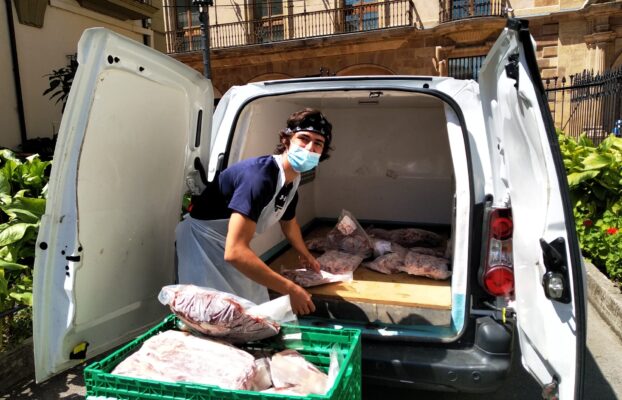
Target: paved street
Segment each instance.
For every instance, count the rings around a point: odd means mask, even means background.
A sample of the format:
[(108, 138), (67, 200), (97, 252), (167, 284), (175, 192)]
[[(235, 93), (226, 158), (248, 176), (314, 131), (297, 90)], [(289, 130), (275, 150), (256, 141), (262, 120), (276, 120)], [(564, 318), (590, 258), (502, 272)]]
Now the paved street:
[[(584, 399), (613, 400), (622, 399), (622, 365), (620, 361), (622, 357), (622, 342), (613, 333), (591, 305), (588, 310), (589, 323), (588, 328), (588, 350), (586, 360), (586, 369)], [(411, 399), (424, 400), (428, 399), (443, 400), (469, 400), (485, 398), (491, 400), (527, 400), (540, 399), (539, 387), (531, 377), (525, 372), (520, 364), (520, 358), (516, 356), (511, 378), (503, 389), (491, 395), (480, 395), (398, 390), (384, 387), (372, 387), (364, 386), (364, 400), (385, 399)], [(82, 376), (82, 367), (78, 367), (66, 374), (61, 375), (42, 385), (36, 385), (31, 381), (11, 393), (2, 395), (1, 399), (39, 399), (43, 400), (64, 399), (82, 399), (85, 395), (85, 391)]]

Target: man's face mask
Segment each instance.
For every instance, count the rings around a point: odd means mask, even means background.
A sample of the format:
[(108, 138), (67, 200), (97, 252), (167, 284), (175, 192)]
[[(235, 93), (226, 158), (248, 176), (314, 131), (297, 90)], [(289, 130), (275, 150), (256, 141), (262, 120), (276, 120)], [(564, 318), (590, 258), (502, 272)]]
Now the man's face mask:
[(287, 153), (287, 158), (290, 164), (295, 171), (300, 173), (308, 171), (314, 168), (318, 165), (320, 158), (321, 154), (311, 152), (306, 149), (299, 146), (294, 143), (291, 143)]

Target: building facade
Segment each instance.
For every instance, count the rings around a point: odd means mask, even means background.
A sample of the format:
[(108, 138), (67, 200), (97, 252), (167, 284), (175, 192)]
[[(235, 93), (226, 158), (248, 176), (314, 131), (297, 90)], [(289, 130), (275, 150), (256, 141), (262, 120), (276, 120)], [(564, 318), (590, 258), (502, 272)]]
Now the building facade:
[[(371, 74), (451, 76), (476, 79), (479, 67), (509, 17), (529, 19), (531, 32), (537, 43), (537, 53), (543, 79), (565, 76), (587, 70), (601, 71), (622, 63), (622, 1), (550, 0), (215, 0), (209, 11), (212, 79), (217, 97), (231, 86), (266, 79), (328, 75), (348, 75)], [(203, 70), (198, 12), (190, 0), (163, 0), (167, 50), (175, 58), (199, 70)]]
[(105, 27), (162, 51), (166, 50), (161, 0), (4, 0), (0, 8), (0, 87), (2, 91), (0, 98), (0, 147), (17, 149), (25, 140), (44, 137), (53, 137), (58, 131), (61, 118), (62, 103), (55, 103), (55, 99), (50, 100), (50, 95), (42, 95), (49, 86), (49, 74), (68, 65), (71, 57), (75, 55), (78, 41), (84, 29), (95, 27)]

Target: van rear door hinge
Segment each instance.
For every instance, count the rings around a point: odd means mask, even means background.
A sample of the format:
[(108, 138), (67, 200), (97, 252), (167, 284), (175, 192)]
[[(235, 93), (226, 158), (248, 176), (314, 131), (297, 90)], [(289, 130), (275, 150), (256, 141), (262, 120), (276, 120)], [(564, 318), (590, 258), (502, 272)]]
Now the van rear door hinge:
[(516, 89), (518, 89), (519, 77), (519, 53), (514, 53), (516, 54), (512, 54), (508, 57), (509, 61), (505, 66), (506, 77), (513, 79), (517, 82), (514, 85)]
[(559, 385), (558, 381), (556, 377), (554, 377), (552, 382), (544, 385), (542, 389), (542, 399), (547, 400), (559, 400)]

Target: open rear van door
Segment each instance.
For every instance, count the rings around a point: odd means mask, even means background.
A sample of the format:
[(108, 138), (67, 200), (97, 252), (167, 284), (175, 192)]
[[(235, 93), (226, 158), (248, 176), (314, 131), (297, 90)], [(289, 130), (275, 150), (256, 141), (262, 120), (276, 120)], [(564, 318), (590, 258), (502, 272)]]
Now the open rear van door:
[(515, 283), (515, 300), (513, 307), (516, 315), (523, 365), (543, 387), (544, 398), (565, 400), (582, 398), (586, 324), (583, 269), (575, 228), (566, 177), (555, 131), (537, 67), (534, 45), (525, 21), (509, 20), (507, 26), (489, 53), (480, 72), (480, 90), (492, 161), (507, 184), (514, 225), (513, 248)]
[(198, 72), (153, 49), (102, 28), (85, 30), (79, 43), (78, 54), (79, 67), (73, 83), (61, 124), (54, 156), (45, 215), (42, 219), (37, 244), (34, 272), (34, 349), (37, 381), (42, 381), (76, 364), (129, 340), (164, 317), (169, 311), (156, 300), (162, 286), (174, 283), (174, 231), (181, 214), (182, 195), (188, 187), (198, 192), (202, 183), (194, 166), (197, 158), (208, 164), (213, 98), (211, 83)]

